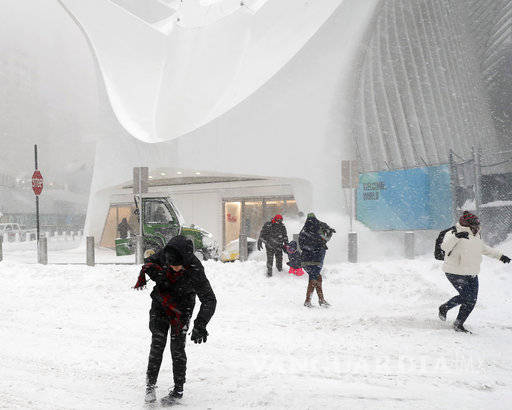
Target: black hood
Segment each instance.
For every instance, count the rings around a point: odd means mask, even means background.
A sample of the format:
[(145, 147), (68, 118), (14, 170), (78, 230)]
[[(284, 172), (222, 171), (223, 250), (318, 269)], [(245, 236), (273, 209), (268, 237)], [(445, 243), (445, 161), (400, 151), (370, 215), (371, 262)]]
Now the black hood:
[(150, 262), (156, 263), (162, 266), (167, 264), (168, 260), (173, 260), (175, 265), (190, 265), (194, 263), (195, 257), (193, 244), (191, 240), (182, 235), (179, 235), (174, 237), (160, 250), (155, 254), (145, 259), (145, 263)]
[(317, 233), (319, 228), (319, 220), (314, 216), (308, 216), (306, 220), (305, 224), (303, 228), (304, 231)]
[(176, 258), (176, 256), (181, 256), (183, 265), (188, 265), (191, 263), (194, 256), (194, 249), (193, 244), (191, 240), (182, 235), (179, 235), (172, 238), (163, 249), (163, 255), (169, 254)]

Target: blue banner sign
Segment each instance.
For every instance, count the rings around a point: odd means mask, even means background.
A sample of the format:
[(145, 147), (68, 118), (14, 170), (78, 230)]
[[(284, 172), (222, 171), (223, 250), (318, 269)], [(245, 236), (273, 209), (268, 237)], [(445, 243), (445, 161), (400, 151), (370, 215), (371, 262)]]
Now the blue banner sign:
[(357, 195), (357, 219), (373, 230), (409, 230), (432, 229), (444, 229), (452, 224), (452, 197), (450, 185), (450, 175), (449, 164), (440, 166), (416, 168), (402, 170), (375, 172), (360, 174)]

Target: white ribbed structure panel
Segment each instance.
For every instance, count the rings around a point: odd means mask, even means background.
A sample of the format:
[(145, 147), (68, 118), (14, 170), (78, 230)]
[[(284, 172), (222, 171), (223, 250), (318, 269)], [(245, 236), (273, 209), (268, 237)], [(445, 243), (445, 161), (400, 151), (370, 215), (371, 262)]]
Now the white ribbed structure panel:
[(363, 57), (358, 92), (355, 99), (353, 129), (358, 155), (364, 171), (380, 170), (446, 163), (450, 147), (461, 155), (469, 155), (472, 146), (481, 145), (489, 151), (495, 151), (498, 145), (481, 81), (479, 63), (475, 54), (475, 47), (468, 30), (468, 14), (458, 0), (384, 0), (381, 4), (370, 33), (369, 41)]
[(477, 45), (477, 54), (479, 58), (483, 80), (489, 97), (492, 115), (502, 144), (512, 146), (512, 9), (512, 0), (472, 0), (469, 8), (470, 14), (471, 31)]

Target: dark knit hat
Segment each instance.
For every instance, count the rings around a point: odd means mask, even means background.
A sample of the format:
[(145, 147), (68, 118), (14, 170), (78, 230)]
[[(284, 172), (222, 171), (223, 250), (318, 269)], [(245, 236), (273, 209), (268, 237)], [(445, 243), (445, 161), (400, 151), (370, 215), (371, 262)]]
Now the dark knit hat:
[(471, 225), (479, 225), (480, 223), (478, 217), (468, 211), (464, 211), (462, 216), (461, 216), (459, 220), (459, 224), (462, 226), (468, 227)]
[(165, 260), (165, 264), (169, 266), (176, 266), (183, 265), (184, 259), (181, 253), (175, 248), (171, 246), (166, 246), (163, 251), (163, 255)]

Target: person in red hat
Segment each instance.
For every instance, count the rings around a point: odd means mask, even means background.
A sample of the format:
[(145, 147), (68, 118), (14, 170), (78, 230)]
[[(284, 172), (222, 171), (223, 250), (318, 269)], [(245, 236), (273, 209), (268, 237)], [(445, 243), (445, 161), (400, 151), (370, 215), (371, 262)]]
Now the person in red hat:
[(495, 258), (504, 263), (510, 263), (510, 259), (501, 252), (486, 245), (481, 238), (479, 217), (465, 210), (455, 227), (445, 234), (441, 247), (445, 254), (444, 264), (442, 268), (448, 279), (455, 288), (460, 293), (439, 307), (439, 318), (445, 322), (448, 310), (460, 305), (459, 311), (453, 326), (456, 331), (468, 333), (468, 330), (463, 325), (474, 308), (477, 300), (479, 283), (478, 278), (483, 255)]
[(264, 242), (267, 256), (267, 276), (271, 277), (273, 272), (273, 261), (275, 256), (277, 270), (282, 272), (283, 247), (288, 244), (288, 239), (286, 227), (283, 223), (283, 218), (281, 214), (276, 214), (271, 221), (265, 223), (262, 228), (260, 234), (257, 245), (258, 250), (262, 250), (262, 245)]

